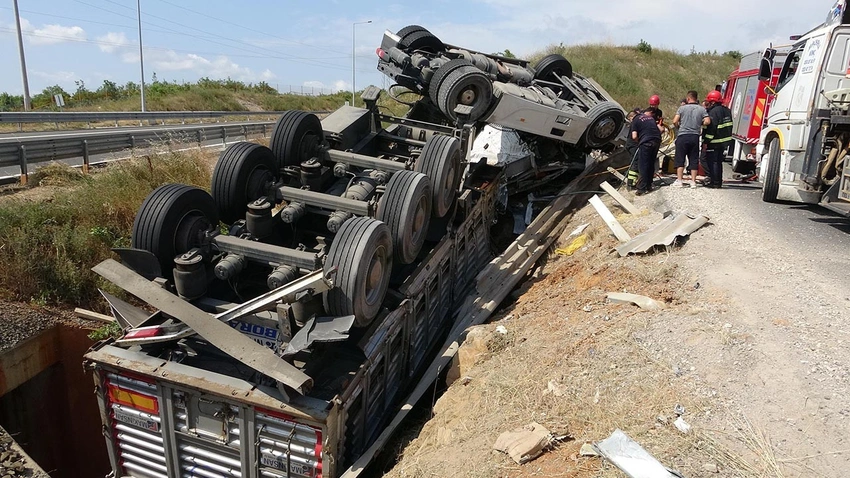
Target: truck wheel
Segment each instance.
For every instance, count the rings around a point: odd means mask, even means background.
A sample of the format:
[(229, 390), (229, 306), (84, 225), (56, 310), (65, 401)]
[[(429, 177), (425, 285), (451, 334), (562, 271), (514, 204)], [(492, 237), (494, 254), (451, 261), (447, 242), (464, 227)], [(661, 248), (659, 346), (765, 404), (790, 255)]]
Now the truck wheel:
[(429, 88), (429, 97), (435, 105), (439, 104), (439, 89), (444, 80), (450, 73), (463, 66), (470, 66), (474, 67), (474, 64), (468, 60), (460, 58), (461, 59), (454, 59), (447, 62), (435, 71), (430, 81)]
[(276, 159), (276, 168), (281, 169), (287, 166), (296, 166), (305, 161), (318, 156), (320, 147), (324, 140), (323, 128), (320, 121), (315, 114), (294, 110), (285, 112), (277, 121), (273, 130), (270, 141), (270, 147)]
[(768, 162), (764, 176), (761, 178), (762, 182), (762, 201), (771, 203), (776, 202), (779, 188), (781, 159), (780, 155), (781, 151), (780, 143), (778, 138), (773, 138), (769, 144), (768, 158)]
[(570, 78), (573, 76), (573, 71), (571, 63), (561, 55), (557, 54), (550, 54), (538, 61), (534, 68), (534, 79), (551, 81), (554, 78), (549, 78), (553, 74)]
[(415, 164), (414, 170), (425, 174), (430, 178), (432, 186), (432, 211), (435, 218), (442, 218), (451, 210), (456, 195), (461, 174), (461, 164), (460, 141), (455, 137), (437, 134), (427, 140), (420, 155)]
[(205, 191), (195, 187), (179, 184), (167, 184), (159, 187), (149, 194), (142, 204), (135, 218), (132, 233), (131, 244), (133, 248), (149, 251), (159, 260), (162, 272), (168, 278), (172, 277), (175, 256), (182, 254), (201, 244), (204, 232), (217, 227), (219, 222), (215, 203), (210, 195)]
[(390, 230), (393, 239), (394, 263), (406, 265), (412, 263), (420, 252), (425, 240), (431, 217), (432, 199), (431, 182), (426, 175), (412, 171), (399, 171), (392, 175), (386, 187), (386, 191), (379, 204), (376, 218), (386, 223)]
[(461, 66), (446, 76), (438, 89), (438, 98), (437, 105), (447, 118), (453, 122), (457, 120), (457, 115), (453, 110), (459, 105), (472, 106), (472, 111), (469, 117), (469, 121), (477, 121), (488, 111), (493, 98), (492, 83), (485, 73), (473, 66)]
[(584, 143), (591, 148), (599, 148), (607, 144), (615, 138), (620, 132), (625, 120), (625, 115), (621, 107), (615, 103), (607, 101), (603, 101), (595, 105), (589, 109), (586, 115), (591, 121), (591, 122), (584, 136)]
[(245, 217), (245, 212), (249, 203), (264, 196), (266, 184), (275, 180), (275, 160), (274, 153), (268, 148), (258, 144), (247, 142), (239, 142), (231, 145), (221, 154), (213, 172), (212, 178), (211, 193), (217, 207), (218, 213), (222, 221), (229, 224)]
[(432, 34), (426, 28), (416, 25), (410, 25), (400, 30), (397, 34), (400, 38), (398, 45), (400, 49), (412, 51), (416, 50), (427, 51), (433, 53), (437, 53), (445, 50), (445, 46), (441, 40)]
[(384, 222), (364, 217), (357, 217), (343, 223), (330, 246), (323, 270), (327, 274), (334, 268), (338, 268), (334, 278), (334, 287), (325, 293), (323, 299), (325, 310), (329, 315), (336, 316), (354, 315), (356, 326), (366, 327), (379, 312), (388, 287), (392, 266), (393, 251), (390, 230)]

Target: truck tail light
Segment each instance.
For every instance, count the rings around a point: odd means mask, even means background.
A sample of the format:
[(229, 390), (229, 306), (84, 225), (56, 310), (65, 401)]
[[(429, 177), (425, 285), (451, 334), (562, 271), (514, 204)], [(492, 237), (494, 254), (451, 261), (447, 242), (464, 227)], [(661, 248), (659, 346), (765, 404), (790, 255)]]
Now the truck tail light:
[(129, 390), (113, 383), (108, 383), (108, 395), (110, 402), (115, 403), (152, 414), (159, 415), (159, 406), (158, 401), (155, 397)]
[(383, 49), (379, 48), (377, 48), (376, 51), (377, 56), (381, 59), (384, 60), (386, 59), (386, 53)]

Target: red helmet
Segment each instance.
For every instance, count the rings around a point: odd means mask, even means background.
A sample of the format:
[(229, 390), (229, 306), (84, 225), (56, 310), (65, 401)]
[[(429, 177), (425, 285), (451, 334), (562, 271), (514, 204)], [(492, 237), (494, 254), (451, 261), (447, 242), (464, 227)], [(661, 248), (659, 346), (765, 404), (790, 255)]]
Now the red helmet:
[(720, 92), (716, 90), (711, 90), (706, 96), (706, 101), (709, 102), (713, 102), (718, 103), (722, 101), (722, 97)]
[(649, 105), (655, 107), (659, 106), (660, 104), (660, 97), (657, 95), (652, 95), (649, 99)]

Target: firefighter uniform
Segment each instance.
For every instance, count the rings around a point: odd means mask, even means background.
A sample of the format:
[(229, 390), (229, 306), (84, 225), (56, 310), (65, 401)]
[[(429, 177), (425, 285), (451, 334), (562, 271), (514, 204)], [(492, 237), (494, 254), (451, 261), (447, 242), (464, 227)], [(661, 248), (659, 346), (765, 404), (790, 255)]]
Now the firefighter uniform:
[(641, 195), (651, 191), (654, 174), (657, 168), (657, 155), (661, 141), (661, 134), (655, 119), (652, 115), (652, 109), (648, 109), (647, 112), (636, 117), (633, 126), (633, 134), (638, 144), (638, 170), (639, 176), (636, 195)]
[(722, 186), (723, 162), (725, 151), (733, 139), (732, 135), (733, 123), (731, 111), (720, 103), (715, 103), (707, 108), (709, 117), (711, 122), (704, 130), (703, 135), (703, 143), (706, 154), (705, 158), (706, 166), (706, 172), (709, 176), (709, 180), (706, 185), (709, 187), (718, 188)]

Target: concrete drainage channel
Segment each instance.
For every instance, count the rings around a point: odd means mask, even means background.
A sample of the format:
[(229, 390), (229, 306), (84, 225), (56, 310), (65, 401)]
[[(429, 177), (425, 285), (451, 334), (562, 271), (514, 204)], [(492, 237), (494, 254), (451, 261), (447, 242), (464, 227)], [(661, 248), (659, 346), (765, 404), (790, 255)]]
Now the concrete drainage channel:
[(93, 383), (81, 367), (82, 355), (93, 343), (86, 335), (91, 331), (70, 325), (59, 323), (0, 352), (0, 449), (0, 476), (27, 477), (49, 476), (63, 478), (105, 476), (109, 468), (96, 401), (92, 400)]

